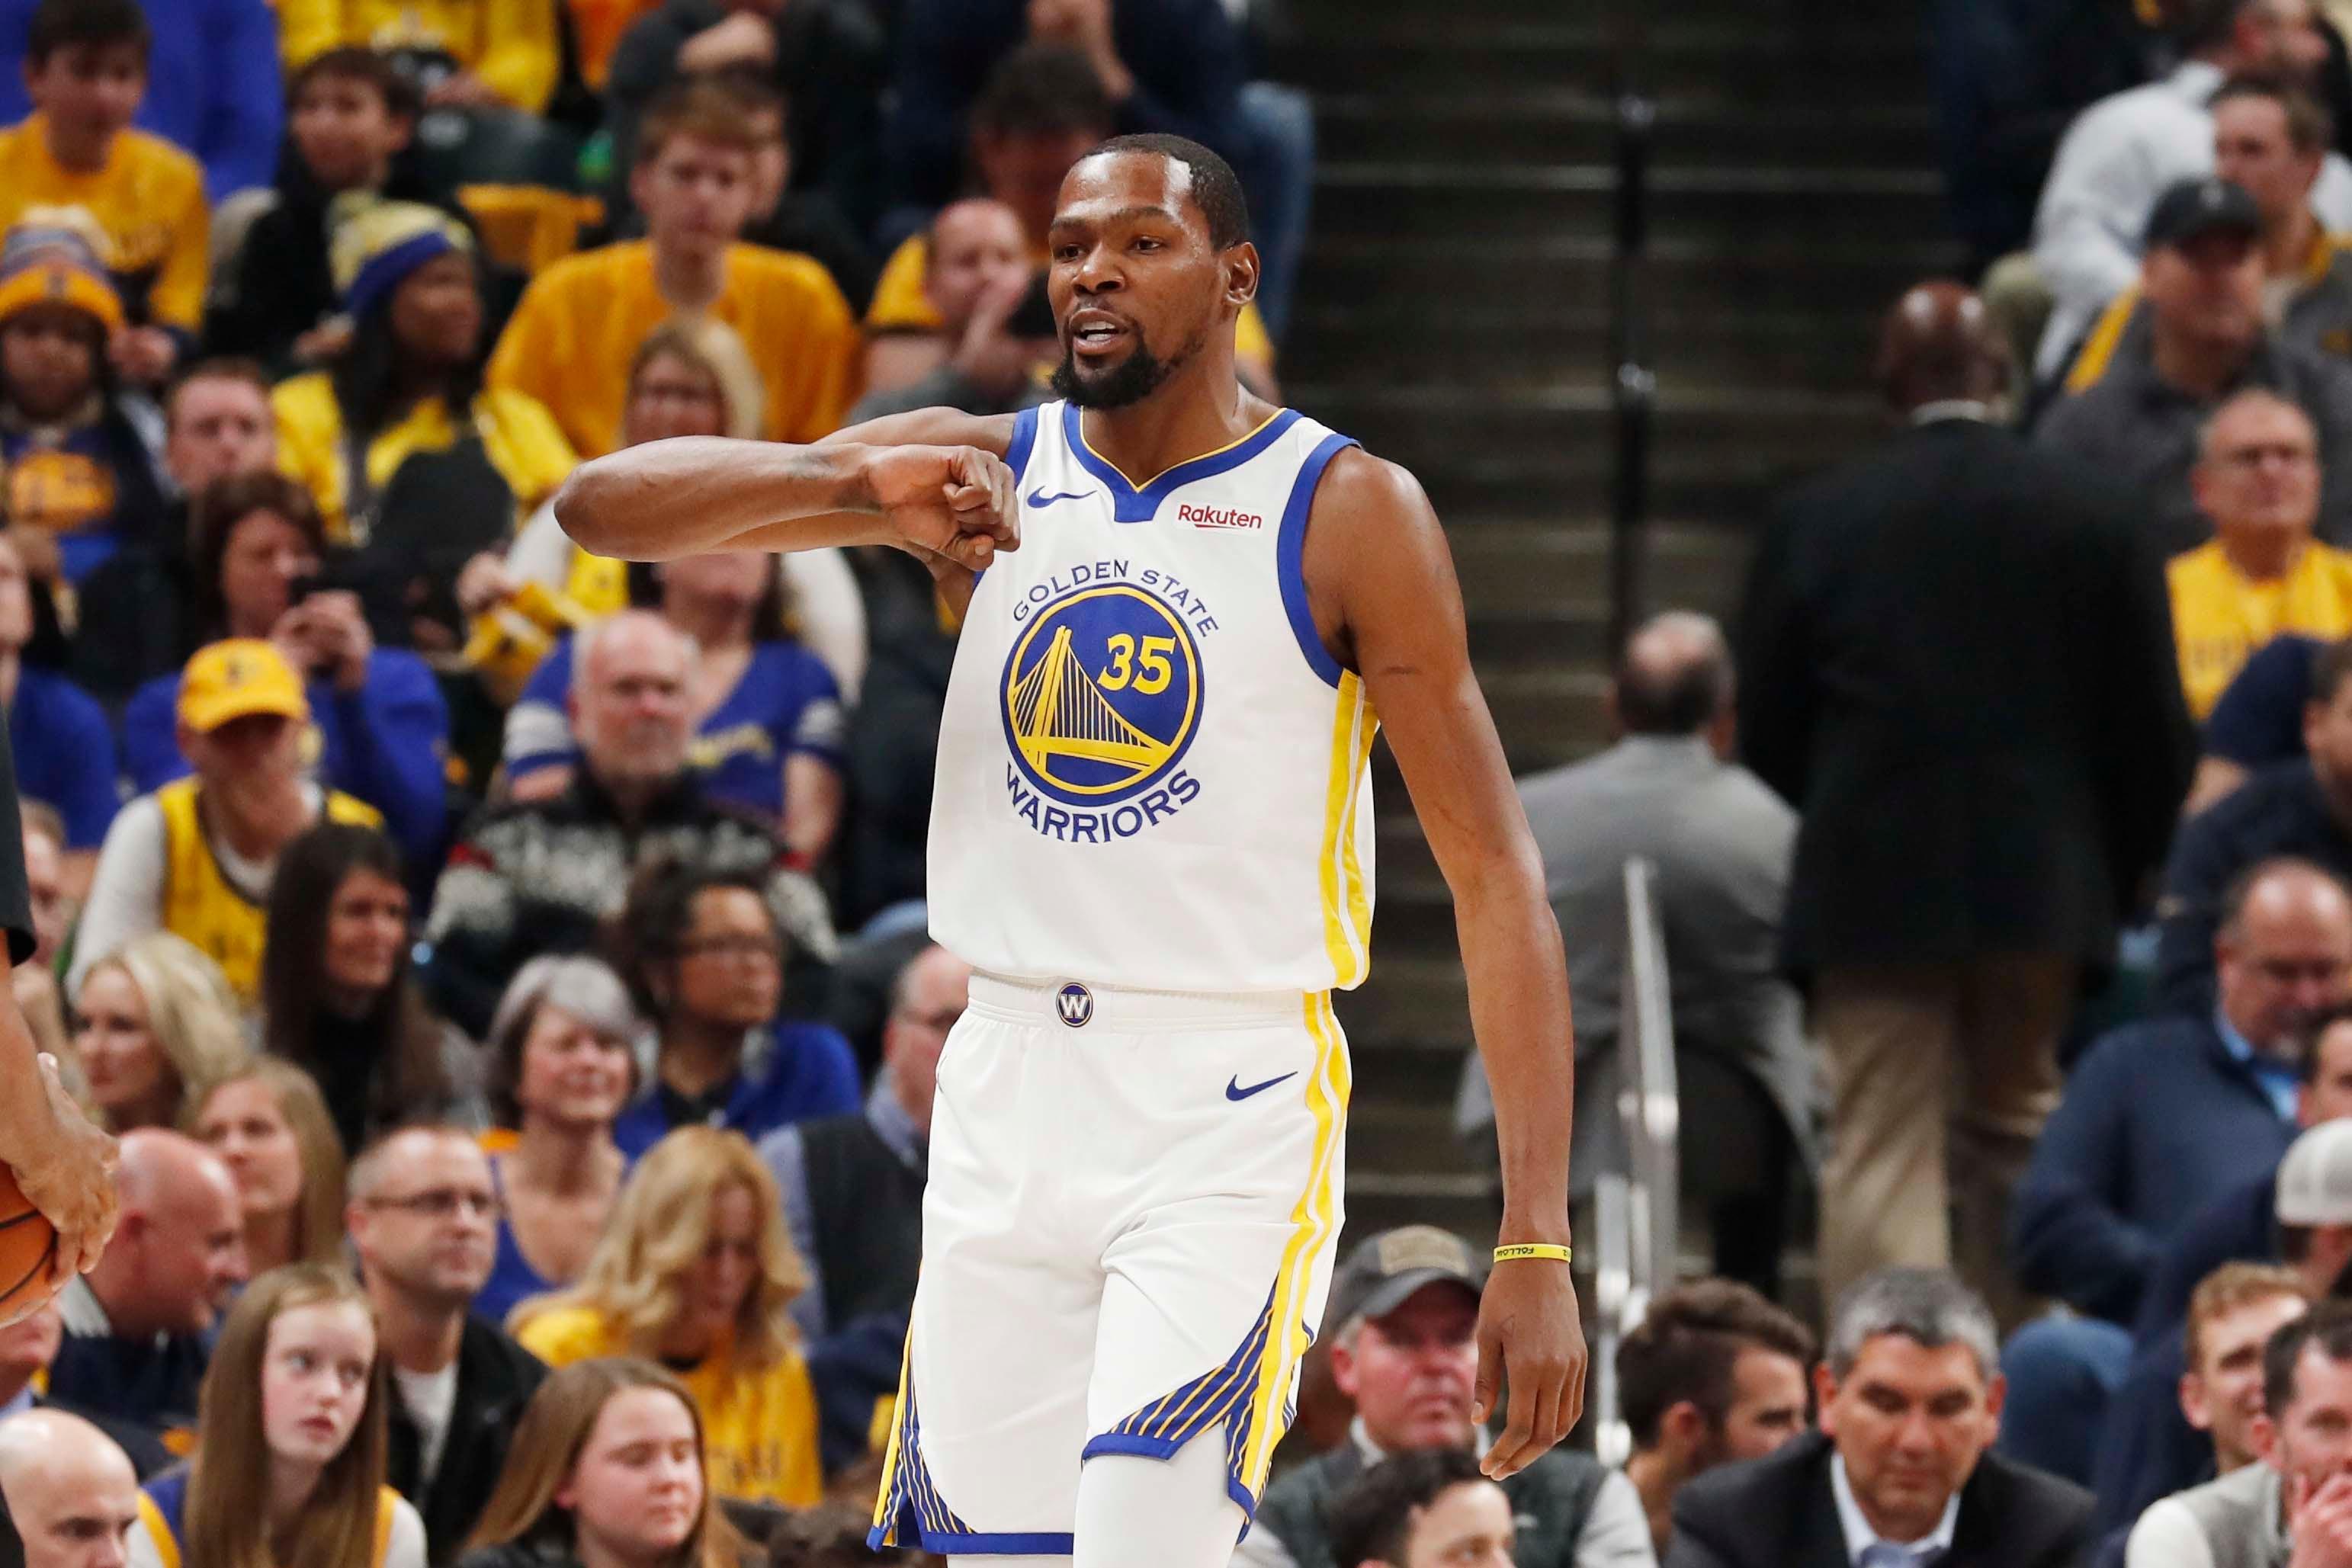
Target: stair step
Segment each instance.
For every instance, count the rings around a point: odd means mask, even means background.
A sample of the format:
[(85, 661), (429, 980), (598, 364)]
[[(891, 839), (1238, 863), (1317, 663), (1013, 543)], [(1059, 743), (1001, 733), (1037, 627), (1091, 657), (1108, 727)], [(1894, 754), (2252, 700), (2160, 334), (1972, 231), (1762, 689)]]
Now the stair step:
[(1369, 90), (1487, 89), (1514, 84), (1614, 93), (1629, 71), (1645, 90), (1663, 96), (1704, 94), (1748, 104), (1819, 102), (1827, 78), (1833, 78), (1838, 101), (1866, 105), (1915, 101), (1925, 36), (1918, 23), (1887, 25), (1839, 18), (1820, 27), (1776, 27), (1733, 21), (1653, 26), (1639, 58), (1621, 65), (1608, 30), (1595, 21), (1539, 19), (1532, 23), (1435, 20), (1424, 6), (1408, 20), (1364, 17), (1318, 39), (1313, 48), (1284, 51), (1277, 74), (1317, 89)]
[[(1454, 157), (1495, 163), (1607, 162), (1616, 156), (1618, 99), (1612, 92), (1538, 86), (1498, 90), (1383, 93), (1336, 90), (1316, 96), (1318, 156), (1333, 162), (1396, 158)], [(1802, 164), (1839, 160), (1865, 136), (1875, 158), (1888, 163), (1926, 164), (1935, 159), (1935, 121), (1927, 106), (1914, 101), (1859, 106), (1801, 104), (1765, 108), (1710, 95), (1685, 94), (1654, 99), (1650, 144), (1653, 167)]]

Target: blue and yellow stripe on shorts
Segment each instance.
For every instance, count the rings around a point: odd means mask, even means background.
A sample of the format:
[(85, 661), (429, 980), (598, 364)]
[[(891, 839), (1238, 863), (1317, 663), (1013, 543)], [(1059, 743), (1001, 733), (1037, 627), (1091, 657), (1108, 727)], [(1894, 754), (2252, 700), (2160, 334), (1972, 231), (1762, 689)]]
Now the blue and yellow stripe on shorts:
[(1326, 947), (1333, 970), (1333, 986), (1345, 990), (1361, 982), (1368, 971), (1371, 918), (1369, 889), (1356, 845), (1357, 826), (1365, 803), (1366, 763), (1380, 724), (1358, 674), (1343, 670), (1338, 683), (1324, 828), (1319, 856), (1319, 878)]
[(1226, 1363), (1149, 1403), (1087, 1443), (1083, 1456), (1121, 1452), (1165, 1459), (1195, 1437), (1224, 1425), (1229, 1494), (1248, 1519), (1264, 1490), (1274, 1452), (1295, 1414), (1293, 1396), (1299, 1363), (1316, 1335), (1306, 1317), (1316, 1268), (1333, 1242), (1340, 1219), (1340, 1149), (1350, 1081), (1347, 1050), (1326, 991), (1304, 997), (1305, 1022), (1317, 1045), (1315, 1070), (1306, 1087), (1307, 1107), (1316, 1122), (1307, 1179), (1291, 1212), (1290, 1231), (1264, 1310)]

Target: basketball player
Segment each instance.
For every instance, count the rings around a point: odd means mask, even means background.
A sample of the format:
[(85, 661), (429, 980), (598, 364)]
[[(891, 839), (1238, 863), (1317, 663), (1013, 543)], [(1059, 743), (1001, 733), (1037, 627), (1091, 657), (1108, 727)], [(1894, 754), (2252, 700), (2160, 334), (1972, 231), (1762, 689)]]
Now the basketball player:
[(1509, 1419), (1483, 1460), (1496, 1478), (1519, 1470), (1569, 1431), (1581, 1406), (1584, 1355), (1564, 1243), (1572, 1060), (1562, 950), (1534, 849), (1466, 653), (1461, 602), (1439, 524), (1412, 477), (1311, 421), (1251, 396), (1234, 374), (1234, 321), (1260, 273), (1232, 170), (1197, 143), (1152, 135), (1108, 141), (1069, 172), (1048, 244), (1063, 401), (1000, 419), (935, 409), (872, 422), (811, 448), (684, 439), (635, 447), (583, 467), (557, 502), (562, 522), (590, 550), (654, 559), (720, 548), (890, 543), (926, 557), (963, 622), (940, 739), (928, 884), (933, 936), (977, 971), (937, 1070), (920, 1279), (875, 1538), (950, 1555), (1095, 1568), (1207, 1568), (1228, 1561), (1289, 1418), (1299, 1358), (1320, 1322), (1337, 1232), (1349, 1065), (1328, 997), (1364, 977), (1371, 903), (1369, 753), (1378, 712), (1454, 896), (1477, 1038), (1496, 1080), (1507, 1208), (1479, 1326), (1478, 1420), (1508, 1373)]
[[(114, 1227), (117, 1198), (114, 1182), (115, 1141), (89, 1122), (64, 1090), (53, 1060), (40, 1052), (11, 988), (0, 983), (0, 1161), (13, 1172), (27, 1200), (56, 1228), (58, 1238), (41, 1287), (19, 1290), (0, 1302), (0, 1325), (27, 1316), (74, 1277), (95, 1265)], [(13, 762), (4, 726), (0, 727), (0, 920), (10, 966), (27, 959), (35, 947)], [(0, 1278), (0, 1292), (8, 1292), (18, 1281)]]

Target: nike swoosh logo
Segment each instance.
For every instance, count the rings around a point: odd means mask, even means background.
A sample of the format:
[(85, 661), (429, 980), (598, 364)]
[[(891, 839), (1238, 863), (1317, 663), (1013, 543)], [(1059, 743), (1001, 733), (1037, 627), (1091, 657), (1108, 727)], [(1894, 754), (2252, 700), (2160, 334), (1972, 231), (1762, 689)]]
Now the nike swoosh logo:
[(1048, 495), (1040, 490), (1031, 492), (1025, 499), (1030, 507), (1041, 509), (1062, 501), (1086, 499), (1089, 493), (1056, 493)]
[(1238, 1086), (1237, 1075), (1230, 1080), (1224, 1093), (1229, 1101), (1240, 1102), (1283, 1082), (1297, 1074), (1294, 1071), (1247, 1087)]

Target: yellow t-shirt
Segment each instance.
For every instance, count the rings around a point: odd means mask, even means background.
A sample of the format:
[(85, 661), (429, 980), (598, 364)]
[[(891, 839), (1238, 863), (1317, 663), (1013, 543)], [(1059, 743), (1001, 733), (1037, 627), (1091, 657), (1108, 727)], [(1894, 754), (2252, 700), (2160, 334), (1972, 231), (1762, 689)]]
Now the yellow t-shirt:
[(117, 134), (102, 169), (86, 173), (65, 169), (50, 155), (43, 117), (38, 113), (0, 131), (0, 231), (11, 226), (29, 206), (74, 205), (87, 210), (108, 235), (114, 253), (109, 260), (130, 319), (194, 330), (200, 322), (206, 283), (209, 221), (201, 166), (193, 157), (159, 137), (131, 129)]
[[(281, 383), (272, 391), (281, 472), (302, 482), (319, 503), (331, 541), (347, 545), (343, 434), (341, 413), (328, 374), (315, 371)], [(546, 408), (520, 392), (486, 389), (475, 399), (474, 413), (488, 459), (515, 493), (519, 523), (551, 494), (579, 461)], [(365, 455), (370, 482), (381, 490), (412, 453), (446, 449), (459, 435), (438, 397), (425, 400), (375, 436)]]
[[(923, 291), (928, 264), (928, 239), (920, 232), (906, 239), (886, 261), (865, 320), (871, 331), (934, 331), (945, 325)], [(1272, 368), (1275, 358), (1273, 344), (1256, 307), (1246, 306), (1236, 324), (1235, 353), (1239, 358)], [(1048, 257), (1041, 248), (1033, 256), (1038, 267), (1045, 267)]]
[(2267, 582), (2248, 579), (2231, 564), (2218, 539), (2172, 559), (2167, 570), (2183, 690), (2192, 716), (2201, 722), (2253, 651), (2281, 633), (2294, 632), (2332, 641), (2352, 633), (2352, 552), (2315, 542), (2308, 544), (2285, 576)]
[[(568, 438), (584, 457), (614, 450), (625, 409), (628, 368), (645, 338), (677, 313), (656, 287), (650, 241), (634, 241), (593, 250), (559, 261), (530, 284), (494, 351), (487, 371), (488, 385), (530, 393), (552, 410)], [(862, 336), (845, 299), (822, 266), (808, 256), (739, 244), (729, 248), (723, 289), (709, 313), (738, 332), (760, 373), (765, 397), (764, 432), (772, 440), (809, 444), (839, 428), (858, 392)]]
[[(797, 1507), (815, 1506), (823, 1493), (816, 1405), (805, 1364), (796, 1349), (770, 1367), (756, 1371), (734, 1364), (724, 1343), (692, 1370), (680, 1373), (702, 1416), (709, 1483), (719, 1495)], [(632, 1354), (618, 1326), (587, 1307), (556, 1308), (528, 1321), (514, 1337), (552, 1368), (601, 1356)]]
[(512, 105), (533, 113), (543, 110), (558, 81), (560, 64), (557, 0), (277, 0), (283, 60), (289, 71), (330, 48), (351, 44), (382, 49), (417, 47), (443, 49)]

